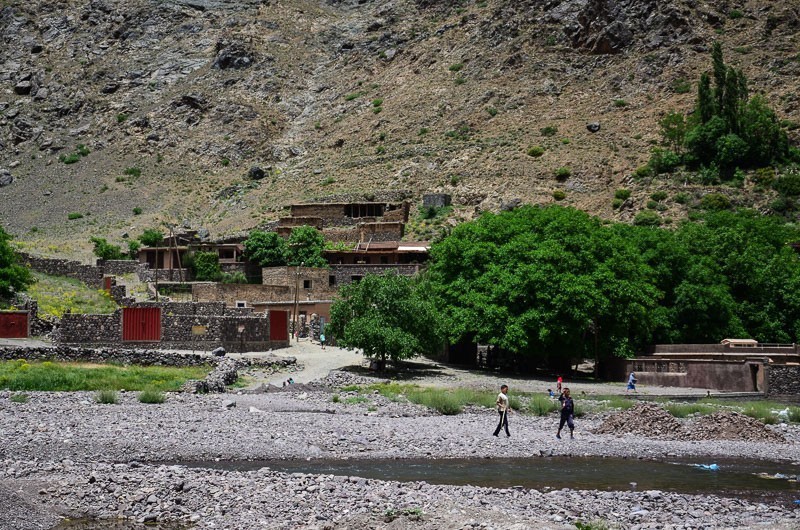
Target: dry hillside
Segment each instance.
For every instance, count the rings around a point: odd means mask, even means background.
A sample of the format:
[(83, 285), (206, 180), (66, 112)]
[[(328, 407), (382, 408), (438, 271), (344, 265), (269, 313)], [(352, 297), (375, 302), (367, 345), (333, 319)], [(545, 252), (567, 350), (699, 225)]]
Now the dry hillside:
[[(548, 204), (557, 188), (566, 192), (564, 202), (605, 217), (629, 220), (655, 189), (704, 191), (684, 184), (681, 177), (633, 182), (630, 175), (659, 140), (657, 120), (670, 108), (690, 111), (699, 74), (710, 67), (710, 43), (721, 40), (729, 63), (745, 70), (754, 92), (764, 92), (782, 119), (799, 122), (800, 1), (732, 0), (327, 0), (0, 0), (0, 183), (0, 223), (37, 253), (87, 256), (88, 236), (99, 235), (116, 242), (163, 222), (209, 228), (213, 235), (236, 233), (276, 218), (289, 203), (352, 194), (368, 197), (383, 190), (406, 190), (416, 203), (427, 190), (452, 193), (456, 205), (452, 219), (465, 219), (513, 200)], [(738, 204), (760, 206), (771, 198), (746, 188), (723, 190)], [(634, 201), (620, 211), (610, 208), (615, 188), (631, 188)], [(685, 216), (684, 207), (666, 199), (665, 219)], [(558, 182), (554, 172), (565, 166), (570, 177)], [(545, 148), (542, 157), (528, 156), (532, 145)], [(592, 121), (601, 124), (597, 133), (586, 129)]]

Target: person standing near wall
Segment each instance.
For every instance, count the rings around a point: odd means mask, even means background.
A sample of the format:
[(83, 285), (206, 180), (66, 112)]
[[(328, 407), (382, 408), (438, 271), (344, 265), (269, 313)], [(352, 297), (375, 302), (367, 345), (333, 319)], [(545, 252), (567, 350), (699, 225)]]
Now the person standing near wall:
[(562, 392), (562, 386), (563, 380), (562, 376), (559, 375), (557, 378), (556, 392), (560, 395)]
[(324, 334), (320, 334), (319, 338), (321, 346), (321, 349), (324, 350), (325, 348), (325, 342), (326, 338)]
[(508, 420), (508, 414), (510, 411), (509, 399), (507, 395), (508, 389), (508, 385), (503, 384), (501, 387), (496, 401), (497, 409), (500, 415), (499, 422), (493, 434), (496, 438), (499, 434), (500, 431), (504, 426), (507, 437), (511, 436), (509, 431)]
[(635, 376), (635, 372), (633, 371), (632, 370), (629, 376), (625, 394), (628, 394), (630, 390), (633, 390), (635, 394), (636, 392), (638, 395), (638, 391), (636, 389), (636, 384), (637, 380)]

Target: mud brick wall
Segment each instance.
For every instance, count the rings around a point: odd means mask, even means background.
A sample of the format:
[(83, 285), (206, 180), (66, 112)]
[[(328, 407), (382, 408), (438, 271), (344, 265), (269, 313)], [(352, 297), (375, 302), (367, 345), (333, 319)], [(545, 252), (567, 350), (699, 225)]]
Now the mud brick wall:
[(794, 365), (769, 365), (767, 369), (767, 391), (769, 395), (800, 395), (800, 366)]
[[(291, 267), (271, 267), (262, 269), (262, 280), (264, 285), (288, 287), (290, 290), (288, 294), (289, 298), (284, 298), (269, 300), (262, 299), (258, 301), (293, 301), (294, 297), (295, 285), (299, 287), (299, 300), (329, 300), (337, 291), (336, 285), (330, 286), (329, 277), (333, 274), (329, 268)], [(311, 282), (311, 289), (304, 288), (304, 282), (307, 280)], [(299, 279), (296, 275), (299, 269)]]
[(340, 228), (334, 229), (324, 229), (323, 232), (326, 240), (342, 242), (356, 243), (360, 241), (361, 234), (355, 227), (350, 229), (344, 229)]
[(371, 241), (375, 242), (382, 241), (398, 241), (403, 238), (405, 224), (401, 222), (375, 222), (373, 223), (363, 223), (359, 225), (360, 241)]
[(381, 275), (388, 271), (397, 274), (405, 276), (412, 276), (418, 273), (420, 269), (419, 265), (394, 265), (390, 264), (382, 265), (375, 265), (362, 264), (358, 265), (331, 265), (331, 274), (335, 275), (337, 285), (345, 285), (353, 282), (352, 276), (358, 276), (362, 277), (368, 274), (374, 274)]
[(293, 301), (293, 288), (287, 285), (262, 285), (240, 284), (194, 284), (192, 288), (192, 297), (195, 302), (222, 302), (229, 307), (235, 307), (236, 301), (247, 301), (249, 306), (254, 302), (277, 301)]
[(21, 263), (38, 272), (55, 276), (63, 276), (73, 278), (93, 287), (101, 287), (104, 274), (103, 268), (92, 265), (86, 265), (76, 261), (44, 258), (34, 256), (21, 252), (18, 255)]
[(279, 219), (279, 226), (283, 227), (287, 227), (310, 226), (319, 229), (323, 229), (323, 219), (319, 217), (284, 217)]

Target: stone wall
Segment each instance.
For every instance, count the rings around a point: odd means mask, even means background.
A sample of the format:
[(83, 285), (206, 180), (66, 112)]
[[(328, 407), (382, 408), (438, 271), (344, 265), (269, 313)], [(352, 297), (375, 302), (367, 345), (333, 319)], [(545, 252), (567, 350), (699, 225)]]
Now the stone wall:
[(643, 385), (669, 386), (712, 389), (720, 391), (743, 392), (764, 392), (766, 388), (766, 364), (762, 361), (753, 361), (734, 360), (726, 361), (691, 359), (673, 360), (637, 358), (627, 362), (626, 374), (635, 371), (639, 383)]
[(137, 261), (133, 260), (97, 260), (97, 266), (103, 270), (105, 275), (115, 275), (117, 276), (127, 274), (137, 274), (141, 264)]
[(412, 276), (416, 274), (420, 271), (420, 266), (415, 264), (404, 265), (390, 264), (358, 264), (354, 265), (345, 264), (341, 265), (332, 265), (330, 271), (336, 278), (336, 282), (337, 286), (346, 285), (352, 283), (354, 276), (361, 278), (367, 274), (375, 274), (379, 275), (387, 272), (391, 272), (405, 276)]
[(294, 289), (288, 286), (276, 285), (232, 284), (204, 283), (192, 285), (192, 297), (194, 302), (222, 302), (229, 307), (235, 307), (237, 301), (246, 301), (250, 306), (255, 302), (278, 301), (293, 301), (293, 293)]
[[(288, 341), (270, 341), (269, 314), (253, 312), (252, 308), (226, 308), (224, 302), (195, 303), (161, 302), (140, 302), (130, 307), (161, 307), (161, 340), (157, 342), (135, 342), (138, 348), (197, 350), (209, 351), (221, 346), (230, 351), (240, 352), (249, 351), (264, 351), (288, 346)], [(65, 314), (53, 335), (54, 342), (59, 345), (108, 347), (133, 343), (122, 340), (123, 309), (108, 315), (91, 315)], [(194, 334), (202, 326), (204, 333)]]
[[(164, 366), (189, 366), (216, 365), (226, 358), (195, 354), (182, 354), (156, 350), (140, 349), (103, 348), (99, 349), (65, 347), (0, 347), (0, 360), (54, 361), (73, 362), (116, 363), (126, 365), (130, 364)], [(240, 358), (235, 360), (238, 366), (268, 366), (285, 368), (296, 364), (296, 357), (284, 357), (268, 356), (256, 358)]]
[[(295, 285), (299, 287), (298, 299), (303, 300), (312, 300), (331, 299), (336, 293), (337, 289), (336, 285), (330, 285), (330, 276), (334, 274), (331, 269), (325, 268), (297, 267), (268, 267), (262, 269), (262, 281), (264, 285), (289, 287), (290, 291), (288, 300), (294, 300)], [(305, 282), (310, 282), (312, 288), (304, 288)], [(278, 299), (273, 301), (282, 301)]]
[(63, 276), (73, 278), (93, 287), (102, 287), (104, 273), (103, 268), (93, 265), (86, 265), (76, 261), (57, 259), (43, 258), (31, 255), (23, 252), (19, 252), (20, 262), (35, 271), (54, 276)]
[(423, 194), (423, 208), (440, 208), (450, 206), (451, 202), (451, 197), (449, 194), (437, 193), (431, 194)]
[(768, 395), (800, 395), (800, 366), (796, 365), (769, 365), (767, 375), (767, 389)]

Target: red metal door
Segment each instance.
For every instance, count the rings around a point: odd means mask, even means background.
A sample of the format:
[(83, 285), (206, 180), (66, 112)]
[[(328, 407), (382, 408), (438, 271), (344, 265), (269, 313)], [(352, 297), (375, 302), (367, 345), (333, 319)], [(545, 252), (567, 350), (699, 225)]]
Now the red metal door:
[(270, 341), (283, 341), (289, 339), (288, 332), (288, 311), (270, 310), (269, 313), (270, 337)]
[(123, 308), (122, 323), (122, 341), (142, 341), (153, 342), (161, 340), (161, 308)]
[(28, 312), (0, 312), (0, 338), (28, 338)]

